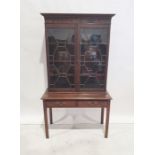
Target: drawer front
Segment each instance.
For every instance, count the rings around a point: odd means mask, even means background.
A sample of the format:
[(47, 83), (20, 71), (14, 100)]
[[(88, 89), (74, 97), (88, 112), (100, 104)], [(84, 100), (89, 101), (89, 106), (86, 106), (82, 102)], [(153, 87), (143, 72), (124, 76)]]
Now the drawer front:
[(76, 106), (76, 102), (74, 101), (47, 101), (46, 104), (48, 107), (75, 107)]
[(106, 107), (108, 105), (108, 101), (80, 101), (79, 103), (78, 101), (78, 106), (81, 107)]

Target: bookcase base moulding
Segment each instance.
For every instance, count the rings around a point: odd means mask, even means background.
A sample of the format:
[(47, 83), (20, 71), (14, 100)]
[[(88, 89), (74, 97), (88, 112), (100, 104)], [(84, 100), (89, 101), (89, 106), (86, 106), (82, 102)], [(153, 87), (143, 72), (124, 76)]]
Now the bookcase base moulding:
[[(52, 110), (54, 108), (101, 108), (101, 124), (104, 124), (105, 128), (105, 133), (104, 137), (107, 138), (108, 136), (109, 119), (110, 111), (110, 105), (111, 97), (107, 91), (106, 87), (107, 83), (107, 79), (108, 59), (109, 53), (110, 31), (111, 19), (114, 14), (67, 14), (41, 13), (44, 17), (45, 21), (45, 27), (46, 49), (47, 61), (48, 87), (42, 97), (43, 103), (46, 139), (49, 138), (48, 125), (48, 118), (51, 124), (53, 123)], [(104, 114), (105, 116), (105, 124), (104, 121)]]

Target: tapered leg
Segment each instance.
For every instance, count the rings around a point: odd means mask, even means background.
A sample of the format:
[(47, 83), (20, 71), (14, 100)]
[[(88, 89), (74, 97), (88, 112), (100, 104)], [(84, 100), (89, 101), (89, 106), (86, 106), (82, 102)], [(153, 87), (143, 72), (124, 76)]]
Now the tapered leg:
[(52, 108), (49, 108), (49, 112), (50, 120), (50, 124), (53, 124), (53, 119), (52, 112)]
[(45, 126), (45, 130), (46, 138), (49, 138), (48, 125), (48, 121), (47, 108), (44, 102), (43, 104), (44, 112), (44, 116)]
[(106, 116), (105, 129), (105, 136), (103, 137), (107, 138), (108, 136), (109, 120), (110, 110), (110, 102), (106, 108)]
[(104, 108), (101, 108), (101, 124), (104, 124)]

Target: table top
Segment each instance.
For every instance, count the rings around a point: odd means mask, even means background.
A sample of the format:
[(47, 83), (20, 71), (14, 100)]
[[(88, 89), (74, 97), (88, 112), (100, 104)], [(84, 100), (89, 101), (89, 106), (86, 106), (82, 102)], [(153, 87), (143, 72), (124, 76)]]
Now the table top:
[(97, 91), (93, 92), (87, 92), (89, 91), (85, 92), (53, 92), (46, 90), (41, 99), (44, 100), (110, 100), (112, 99), (108, 92), (101, 92)]

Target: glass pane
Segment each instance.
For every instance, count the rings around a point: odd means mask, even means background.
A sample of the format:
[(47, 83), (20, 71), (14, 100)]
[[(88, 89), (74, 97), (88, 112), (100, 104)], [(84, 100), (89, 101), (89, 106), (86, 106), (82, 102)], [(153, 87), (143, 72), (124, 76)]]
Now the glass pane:
[(49, 29), (48, 30), (48, 37), (49, 55), (49, 61), (48, 59), (49, 66), (49, 70), (50, 78), (49, 80), (50, 88), (74, 88), (74, 65), (75, 53), (74, 46), (75, 48), (74, 39), (74, 29), (68, 28), (51, 28)]
[(80, 62), (81, 66), (80, 81), (80, 87), (83, 88), (104, 88), (105, 83), (104, 82), (104, 78), (105, 66), (108, 42), (108, 29), (106, 28), (82, 28), (80, 32), (81, 36), (80, 38), (81, 56)]

